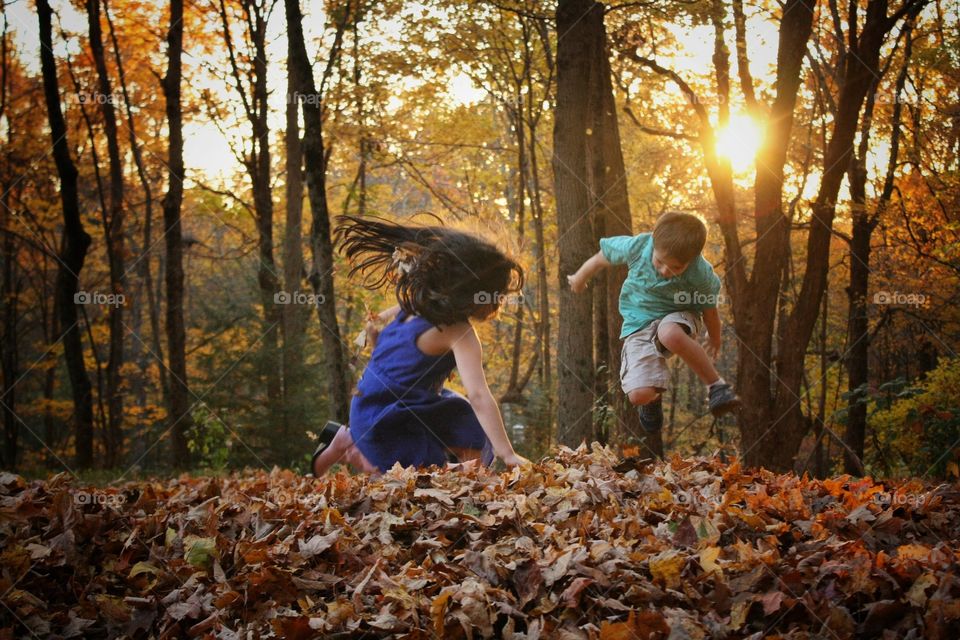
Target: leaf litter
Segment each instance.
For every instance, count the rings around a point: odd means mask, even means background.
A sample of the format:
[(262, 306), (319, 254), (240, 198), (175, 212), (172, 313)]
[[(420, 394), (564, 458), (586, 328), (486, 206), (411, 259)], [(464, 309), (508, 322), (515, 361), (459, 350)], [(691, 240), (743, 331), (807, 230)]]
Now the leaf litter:
[(355, 638), (662, 639), (749, 638), (960, 638), (960, 584), (957, 546), (960, 529), (960, 484), (933, 485), (915, 480), (894, 484), (845, 476), (823, 480), (749, 470), (711, 458), (646, 461), (619, 458), (611, 449), (566, 449), (532, 467), (495, 474), (485, 470), (393, 469), (378, 478), (342, 473), (315, 480), (278, 468), (217, 478), (182, 476), (173, 480), (129, 483), (117, 488), (80, 487), (65, 473), (30, 483), (13, 474), (0, 472), (0, 640), (35, 636), (54, 638)]

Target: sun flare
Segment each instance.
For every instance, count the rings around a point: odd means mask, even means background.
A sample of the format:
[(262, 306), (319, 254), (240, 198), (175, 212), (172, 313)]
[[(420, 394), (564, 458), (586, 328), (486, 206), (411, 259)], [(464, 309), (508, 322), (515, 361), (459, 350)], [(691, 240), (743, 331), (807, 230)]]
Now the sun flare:
[(756, 154), (762, 142), (763, 134), (761, 127), (753, 118), (743, 114), (731, 115), (729, 123), (718, 132), (715, 148), (717, 155), (728, 160), (736, 173), (743, 173), (750, 169), (753, 165)]

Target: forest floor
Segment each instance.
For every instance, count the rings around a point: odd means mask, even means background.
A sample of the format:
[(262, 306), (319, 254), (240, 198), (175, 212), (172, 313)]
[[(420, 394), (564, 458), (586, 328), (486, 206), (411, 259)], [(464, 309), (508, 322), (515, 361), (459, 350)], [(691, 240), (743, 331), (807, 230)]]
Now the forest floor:
[(845, 477), (823, 480), (749, 471), (707, 457), (655, 463), (617, 457), (610, 449), (566, 450), (528, 469), (502, 472), (399, 469), (377, 478), (339, 473), (324, 479), (304, 478), (287, 470), (135, 482), (116, 487), (80, 486), (67, 474), (31, 481), (0, 472), (0, 639), (96, 637), (165, 638), (499, 637), (504, 638), (943, 638), (960, 638), (960, 485), (911, 481), (892, 484)]

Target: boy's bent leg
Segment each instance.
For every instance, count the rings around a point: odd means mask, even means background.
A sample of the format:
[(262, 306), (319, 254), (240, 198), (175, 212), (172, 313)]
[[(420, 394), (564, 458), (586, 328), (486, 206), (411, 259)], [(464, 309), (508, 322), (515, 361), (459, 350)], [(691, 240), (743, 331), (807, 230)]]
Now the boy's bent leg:
[(653, 387), (643, 387), (633, 389), (627, 393), (628, 398), (633, 405), (637, 407), (641, 426), (643, 430), (643, 434), (640, 444), (650, 453), (659, 458), (663, 458), (664, 452), (662, 438), (662, 430), (664, 417), (661, 394), (663, 388)]
[(628, 399), (633, 406), (640, 406), (650, 404), (659, 398), (661, 391), (655, 387), (642, 387), (631, 390), (627, 394)]
[(663, 458), (663, 448), (661, 432), (663, 423), (663, 414), (661, 394), (669, 384), (669, 374), (664, 357), (660, 354), (654, 343), (656, 326), (652, 324), (647, 327), (630, 335), (625, 339), (621, 357), (621, 387), (631, 403), (637, 407), (643, 432), (637, 435), (640, 439), (640, 444), (644, 451), (657, 457)]
[(677, 355), (689, 366), (705, 385), (709, 385), (717, 381), (720, 377), (710, 358), (702, 347), (694, 338), (689, 335), (684, 326), (675, 322), (665, 321), (660, 323), (657, 329), (657, 337), (661, 344), (672, 353)]

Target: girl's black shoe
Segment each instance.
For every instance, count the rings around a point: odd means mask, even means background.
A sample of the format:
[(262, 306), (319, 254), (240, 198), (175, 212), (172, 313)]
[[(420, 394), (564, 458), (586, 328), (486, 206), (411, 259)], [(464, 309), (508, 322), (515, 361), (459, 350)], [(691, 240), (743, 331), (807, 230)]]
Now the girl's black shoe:
[(310, 469), (312, 473), (315, 466), (317, 457), (322, 454), (331, 443), (339, 430), (343, 425), (334, 421), (328, 421), (319, 434), (319, 444), (312, 456)]

